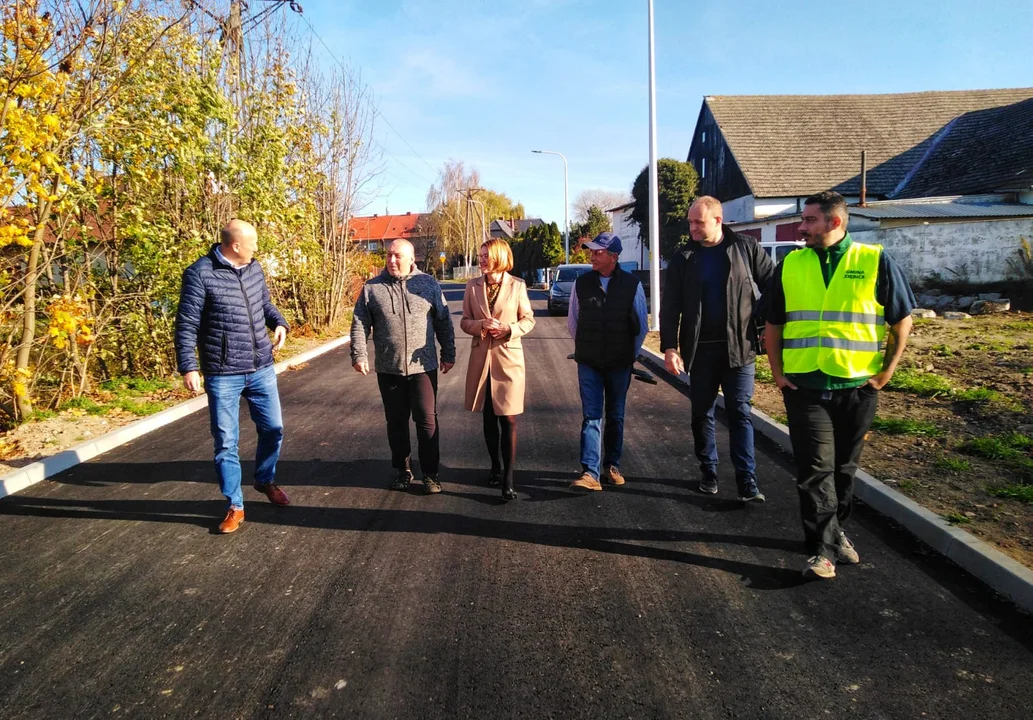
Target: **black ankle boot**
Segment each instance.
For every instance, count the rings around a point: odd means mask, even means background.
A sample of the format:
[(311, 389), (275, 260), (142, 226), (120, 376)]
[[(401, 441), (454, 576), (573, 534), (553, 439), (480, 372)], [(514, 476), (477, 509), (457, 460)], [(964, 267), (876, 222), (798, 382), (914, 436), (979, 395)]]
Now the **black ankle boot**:
[(512, 477), (507, 477), (503, 483), (502, 490), (502, 499), (509, 501), (516, 500), (518, 496), (515, 491)]

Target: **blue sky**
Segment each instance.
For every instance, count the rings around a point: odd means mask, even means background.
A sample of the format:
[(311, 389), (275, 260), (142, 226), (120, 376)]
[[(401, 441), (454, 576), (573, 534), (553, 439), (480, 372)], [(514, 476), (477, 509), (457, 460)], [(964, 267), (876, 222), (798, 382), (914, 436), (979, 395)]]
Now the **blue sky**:
[[(426, 192), (445, 159), (458, 159), (479, 170), (482, 184), (523, 203), (529, 216), (563, 222), (563, 167), (559, 157), (531, 154), (532, 149), (557, 150), (568, 158), (570, 202), (584, 189), (627, 190), (648, 159), (647, 0), (303, 0), (304, 15), (337, 57), (361, 71), (385, 120), (379, 123), (378, 140), (385, 151), (386, 169), (368, 213), (424, 211)], [(867, 93), (1033, 86), (1033, 0), (934, 2), (924, 0), (813, 2), (654, 0), (659, 156), (685, 160), (703, 95)], [(318, 41), (314, 41), (314, 53), (329, 65), (334, 62)]]

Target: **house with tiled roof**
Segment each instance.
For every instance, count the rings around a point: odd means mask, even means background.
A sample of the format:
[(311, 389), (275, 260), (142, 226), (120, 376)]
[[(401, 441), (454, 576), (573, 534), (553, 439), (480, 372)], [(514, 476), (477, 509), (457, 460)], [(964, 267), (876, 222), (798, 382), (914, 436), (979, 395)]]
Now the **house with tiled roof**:
[(850, 230), (859, 241), (885, 244), (916, 278), (939, 276), (977, 283), (1004, 281), (1021, 236), (1029, 237), (1033, 218), (1033, 88), (1015, 89), (936, 92), (875, 95), (780, 96), (713, 96), (704, 98), (688, 157), (700, 176), (699, 193), (713, 195), (722, 201), (725, 221), (769, 244), (796, 241), (803, 200), (809, 195), (829, 188), (843, 194), (851, 205)]
[(539, 218), (515, 219), (504, 219), (500, 218), (492, 221), (490, 225), (489, 232), (490, 237), (510, 240), (523, 233), (531, 227), (544, 225), (544, 221)]
[(437, 245), (433, 230), (430, 214), (408, 212), (404, 214), (390, 215), (391, 214), (352, 217), (349, 221), (347, 227), (348, 238), (353, 245), (361, 249), (373, 252), (382, 251), (395, 239), (406, 239), (413, 243), (415, 250), (415, 259), (422, 267), (426, 261), (427, 254), (432, 252)]
[(857, 203), (861, 189), (861, 153), (867, 153), (866, 192), (870, 200), (1012, 191), (1033, 192), (1033, 137), (1029, 130), (1033, 88), (930, 92), (866, 95), (819, 95), (709, 96), (704, 98), (688, 155), (700, 178), (699, 192), (722, 200), (727, 221), (752, 221), (799, 208), (803, 198), (831, 188)]

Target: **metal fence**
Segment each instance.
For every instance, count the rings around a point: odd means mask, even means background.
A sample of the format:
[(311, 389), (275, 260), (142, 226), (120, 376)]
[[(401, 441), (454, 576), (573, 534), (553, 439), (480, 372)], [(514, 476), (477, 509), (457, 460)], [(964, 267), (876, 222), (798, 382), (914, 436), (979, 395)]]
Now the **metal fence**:
[(481, 272), (479, 266), (455, 266), (449, 271), (450, 279), (458, 281), (460, 280), (465, 281), (480, 276)]

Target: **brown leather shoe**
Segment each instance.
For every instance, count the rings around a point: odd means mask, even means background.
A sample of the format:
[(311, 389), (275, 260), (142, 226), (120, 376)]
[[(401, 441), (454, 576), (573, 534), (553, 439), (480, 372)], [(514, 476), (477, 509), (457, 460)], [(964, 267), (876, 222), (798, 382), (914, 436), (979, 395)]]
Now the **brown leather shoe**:
[(224, 519), (218, 526), (218, 532), (224, 534), (232, 533), (236, 531), (244, 521), (244, 513), (243, 509), (230, 508), (227, 513)]
[(584, 472), (578, 479), (572, 482), (571, 488), (592, 491), (602, 491), (602, 486), (599, 481), (588, 472)]
[(609, 466), (607, 474), (610, 483), (616, 486), (619, 486), (625, 484), (625, 479), (618, 468), (615, 466)]
[(285, 492), (272, 482), (265, 484), (254, 484), (255, 490), (265, 494), (269, 501), (278, 506), (286, 506), (291, 503)]

